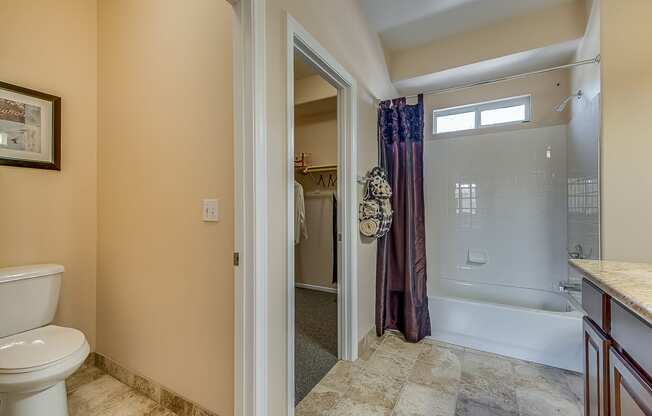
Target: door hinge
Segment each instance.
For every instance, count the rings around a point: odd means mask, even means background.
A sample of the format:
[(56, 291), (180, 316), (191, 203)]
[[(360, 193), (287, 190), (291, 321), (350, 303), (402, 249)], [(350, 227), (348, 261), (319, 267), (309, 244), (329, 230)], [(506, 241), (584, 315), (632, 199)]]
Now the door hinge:
[(233, 255), (233, 262), (234, 266), (239, 266), (240, 253), (238, 252), (234, 252)]

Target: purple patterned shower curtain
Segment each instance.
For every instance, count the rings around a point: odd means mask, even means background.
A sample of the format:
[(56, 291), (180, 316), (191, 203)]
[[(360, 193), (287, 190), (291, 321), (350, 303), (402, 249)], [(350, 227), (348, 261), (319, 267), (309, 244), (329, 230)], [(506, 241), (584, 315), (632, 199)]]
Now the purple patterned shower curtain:
[(409, 342), (417, 342), (431, 334), (431, 328), (427, 297), (426, 276), (425, 227), (423, 181), (423, 141), (424, 119), (423, 96), (419, 95), (417, 105), (408, 105), (405, 98), (381, 102), (378, 112), (378, 132), (380, 163), (387, 173), (392, 192), (391, 204), (394, 212), (392, 225), (390, 231), (378, 241), (376, 304), (376, 325), (378, 336), (382, 335), (386, 329), (400, 330)]

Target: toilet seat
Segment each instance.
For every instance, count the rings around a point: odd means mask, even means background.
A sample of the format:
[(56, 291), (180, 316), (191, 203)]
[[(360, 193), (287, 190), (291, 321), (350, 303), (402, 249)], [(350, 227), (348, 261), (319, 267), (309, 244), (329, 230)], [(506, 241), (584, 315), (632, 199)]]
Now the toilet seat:
[(88, 347), (83, 333), (73, 328), (67, 328), (51, 325), (46, 326), (0, 339), (0, 374), (14, 374), (36, 372), (58, 364), (83, 349)]

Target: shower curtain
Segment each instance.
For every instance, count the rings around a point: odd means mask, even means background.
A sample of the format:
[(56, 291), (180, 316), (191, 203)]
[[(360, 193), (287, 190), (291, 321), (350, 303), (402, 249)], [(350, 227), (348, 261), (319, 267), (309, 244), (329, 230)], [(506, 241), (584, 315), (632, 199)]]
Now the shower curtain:
[(387, 173), (389, 182), (392, 187), (391, 205), (394, 212), (392, 225), (390, 231), (378, 241), (376, 304), (376, 329), (379, 336), (387, 329), (399, 330), (409, 342), (417, 342), (431, 334), (431, 329), (427, 295), (426, 274), (425, 229), (423, 183), (423, 141), (424, 119), (423, 96), (419, 95), (417, 105), (407, 105), (405, 97), (380, 103), (378, 114), (378, 132), (380, 163)]

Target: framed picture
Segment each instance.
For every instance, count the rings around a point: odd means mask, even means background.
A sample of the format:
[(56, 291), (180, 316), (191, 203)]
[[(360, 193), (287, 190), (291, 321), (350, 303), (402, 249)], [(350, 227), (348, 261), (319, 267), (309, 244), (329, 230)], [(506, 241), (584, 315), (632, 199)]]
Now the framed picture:
[(7, 83), (0, 82), (0, 165), (45, 169), (60, 170), (61, 148), (61, 98)]

